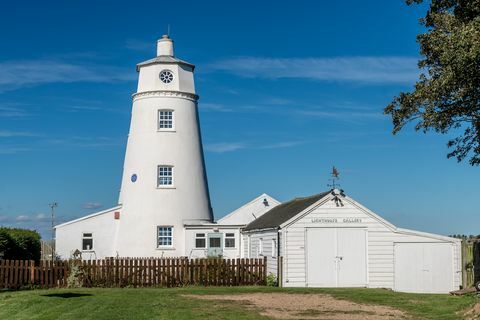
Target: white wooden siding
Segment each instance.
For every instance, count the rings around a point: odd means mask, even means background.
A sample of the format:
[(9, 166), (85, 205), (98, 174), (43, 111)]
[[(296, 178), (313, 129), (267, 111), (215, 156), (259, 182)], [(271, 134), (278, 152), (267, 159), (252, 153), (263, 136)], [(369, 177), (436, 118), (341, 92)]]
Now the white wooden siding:
[[(270, 230), (266, 231), (262, 231), (249, 234), (244, 234), (244, 239), (246, 239), (244, 243), (246, 249), (244, 250), (245, 254), (245, 257), (256, 258), (260, 258), (267, 257), (267, 274), (273, 273), (271, 274), (277, 275), (277, 254), (273, 254), (272, 241), (277, 239), (277, 230)], [(264, 240), (263, 241), (263, 251), (261, 255), (259, 251), (259, 247), (260, 239)], [(250, 235), (251, 249), (249, 255), (248, 250), (248, 235)]]

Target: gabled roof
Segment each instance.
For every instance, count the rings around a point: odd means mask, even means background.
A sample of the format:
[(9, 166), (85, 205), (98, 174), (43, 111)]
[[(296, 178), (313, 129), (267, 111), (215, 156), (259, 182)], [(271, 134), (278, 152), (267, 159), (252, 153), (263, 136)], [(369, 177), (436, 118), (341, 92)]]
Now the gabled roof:
[(108, 209), (85, 216), (72, 220), (68, 221), (58, 225), (54, 226), (54, 229), (60, 228), (70, 224), (78, 222), (84, 220), (88, 219), (107, 213), (111, 212), (115, 210), (118, 210), (122, 208), (122, 205), (120, 204), (116, 206)]
[(244, 230), (246, 231), (251, 230), (257, 230), (264, 229), (277, 228), (285, 222), (289, 220), (309, 207), (321, 199), (330, 194), (331, 190), (326, 192), (320, 193), (312, 196), (301, 198), (296, 198), (292, 200), (285, 203), (279, 205), (270, 210), (263, 215), (246, 226)]
[[(276, 206), (282, 203), (271, 196), (265, 193), (264, 193), (259, 196), (253, 199), (247, 203), (238, 208), (226, 215), (219, 219), (218, 218), (217, 224), (221, 224), (225, 223), (225, 220), (229, 220), (228, 219), (233, 217), (238, 214), (241, 214), (244, 209), (258, 201), (262, 201), (267, 198), (271, 200), (275, 206)], [(245, 222), (244, 225), (246, 224)]]

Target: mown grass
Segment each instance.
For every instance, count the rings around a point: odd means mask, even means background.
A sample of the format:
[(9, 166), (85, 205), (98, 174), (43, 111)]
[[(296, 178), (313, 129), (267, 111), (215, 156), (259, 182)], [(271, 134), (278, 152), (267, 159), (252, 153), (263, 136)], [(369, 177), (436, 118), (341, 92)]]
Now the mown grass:
[[(470, 308), (479, 299), (473, 296), (456, 297), (447, 295), (435, 295), (396, 293), (391, 291), (378, 289), (294, 289), (263, 287), (240, 287), (236, 288), (198, 287), (188, 287), (184, 288), (124, 288), (60, 289), (0, 292), (0, 319), (203, 319), (268, 319), (259, 315), (259, 311), (251, 307), (247, 308), (241, 302), (219, 301), (210, 301), (184, 297), (189, 294), (205, 294), (214, 295), (267, 292), (306, 293), (312, 294), (319, 293), (330, 294), (335, 297), (360, 303), (385, 305), (405, 311), (413, 319), (461, 319), (461, 311)], [(306, 310), (307, 313), (314, 313), (314, 310)]]

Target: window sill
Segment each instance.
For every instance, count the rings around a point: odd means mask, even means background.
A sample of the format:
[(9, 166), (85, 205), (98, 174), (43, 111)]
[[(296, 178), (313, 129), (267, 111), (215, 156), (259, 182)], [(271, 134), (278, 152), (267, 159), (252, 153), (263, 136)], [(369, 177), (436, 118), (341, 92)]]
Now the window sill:
[(174, 186), (157, 186), (157, 189), (176, 189), (176, 187)]
[(169, 132), (174, 133), (177, 131), (173, 129), (174, 130), (170, 129), (165, 129), (163, 130), (157, 130), (157, 132)]
[(92, 249), (88, 250), (83, 250), (80, 252), (91, 253), (95, 251)]
[(173, 247), (157, 247), (156, 250), (166, 251), (169, 250), (167, 251), (172, 250), (177, 250)]

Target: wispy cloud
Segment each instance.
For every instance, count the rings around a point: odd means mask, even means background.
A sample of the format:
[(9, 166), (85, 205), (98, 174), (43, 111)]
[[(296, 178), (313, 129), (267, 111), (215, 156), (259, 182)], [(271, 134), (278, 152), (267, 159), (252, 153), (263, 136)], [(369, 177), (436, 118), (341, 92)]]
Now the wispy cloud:
[(385, 115), (380, 112), (362, 111), (363, 112), (353, 111), (336, 111), (314, 110), (298, 110), (297, 112), (302, 115), (321, 118), (340, 120), (348, 121), (364, 119), (385, 119)]
[(42, 135), (40, 135), (35, 133), (23, 131), (14, 131), (4, 130), (0, 130), (0, 138), (20, 137), (38, 137)]
[(31, 149), (27, 147), (15, 146), (2, 146), (4, 145), (0, 146), (0, 154), (7, 155), (12, 154), (16, 154), (22, 152), (30, 151)]
[[(6, 105), (0, 105), (0, 117), (25, 117), (30, 115), (26, 110), (16, 107)], [(0, 91), (1, 89), (1, 84), (0, 86)]]
[(323, 57), (301, 58), (276, 58), (254, 57), (240, 57), (221, 60), (211, 64), (206, 69), (209, 71), (221, 71), (231, 73), (242, 77), (275, 79), (282, 78), (301, 78), (326, 81), (344, 81), (381, 84), (382, 83), (411, 83), (418, 77), (419, 71), (417, 68), (418, 59), (414, 57), (396, 57), (386, 56), (384, 57)]
[(233, 109), (222, 104), (212, 103), (204, 103), (200, 104), (200, 109), (203, 111), (222, 112), (231, 112), (235, 111)]
[(88, 202), (83, 205), (84, 210), (85, 209), (98, 209), (103, 207), (104, 206), (100, 203), (96, 202)]
[(151, 52), (154, 48), (154, 43), (153, 41), (149, 41), (134, 39), (127, 39), (125, 42), (125, 47), (128, 49), (136, 51), (147, 51)]
[(273, 149), (294, 147), (306, 143), (306, 141), (283, 141), (285, 142), (263, 143), (259, 143), (237, 142), (226, 142), (207, 144), (205, 148), (207, 152), (208, 151), (214, 153), (223, 153), (236, 151), (244, 149), (264, 150), (269, 149)]
[(47, 143), (53, 145), (70, 147), (93, 148), (101, 147), (116, 146), (123, 145), (123, 139), (119, 138), (107, 137), (100, 136), (98, 137), (76, 136), (71, 137), (47, 139), (43, 141)]
[(100, 83), (106, 83), (135, 80), (136, 76), (134, 71), (113, 66), (98, 64), (76, 63), (65, 62), (60, 60), (37, 59), (39, 60), (8, 61), (0, 62), (0, 92), (4, 91), (17, 89), (23, 87), (52, 83), (93, 82)]
[(219, 153), (230, 152), (242, 149), (245, 149), (247, 146), (247, 144), (240, 142), (220, 142), (222, 143), (217, 143), (207, 144), (205, 147), (206, 151), (207, 151), (215, 153)]

